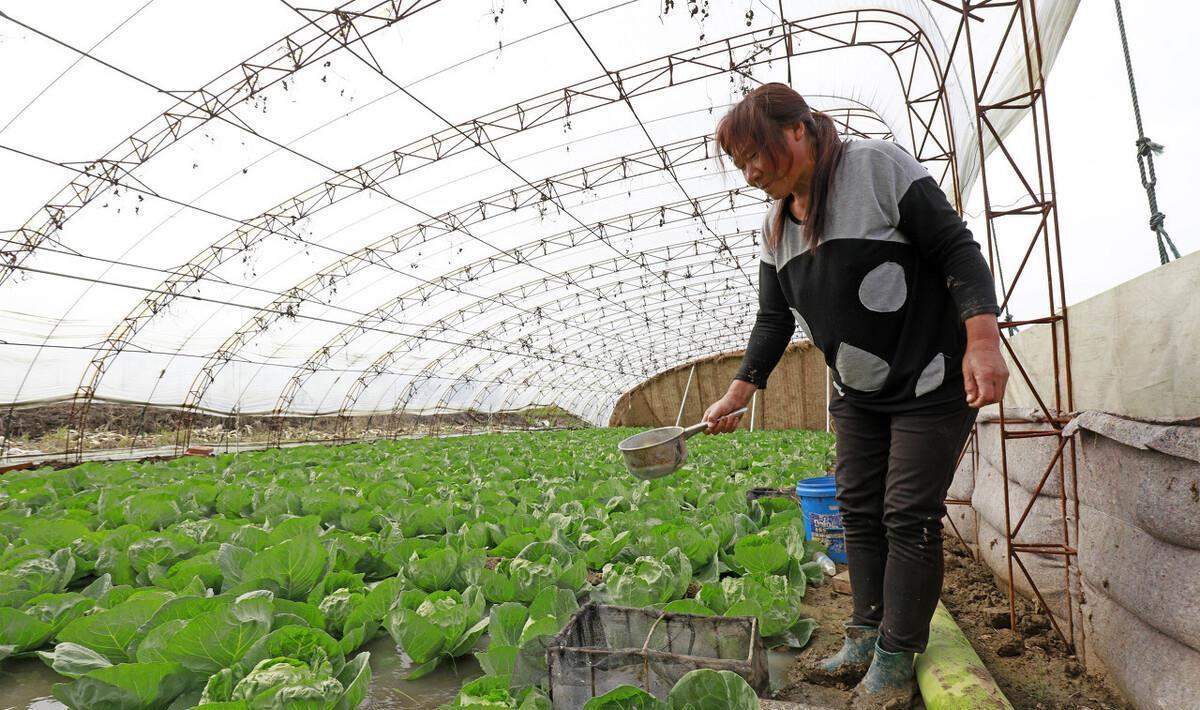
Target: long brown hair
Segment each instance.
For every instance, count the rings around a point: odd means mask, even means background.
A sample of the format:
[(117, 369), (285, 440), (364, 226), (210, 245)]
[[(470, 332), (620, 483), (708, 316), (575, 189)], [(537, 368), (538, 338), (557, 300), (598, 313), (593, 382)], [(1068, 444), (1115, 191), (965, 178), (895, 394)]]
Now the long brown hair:
[[(802, 124), (809, 139), (815, 165), (810, 190), (806, 229), (806, 243), (809, 248), (815, 248), (822, 239), (828, 219), (827, 201), (843, 151), (843, 143), (831, 118), (824, 113), (812, 111), (801, 95), (784, 83), (769, 83), (752, 90), (719, 121), (714, 138), (724, 153), (732, 157), (735, 150), (754, 149), (762, 155), (772, 170), (778, 169), (780, 158), (786, 154), (784, 129)], [(777, 250), (782, 235), (787, 196), (778, 202), (767, 239), (768, 249)]]

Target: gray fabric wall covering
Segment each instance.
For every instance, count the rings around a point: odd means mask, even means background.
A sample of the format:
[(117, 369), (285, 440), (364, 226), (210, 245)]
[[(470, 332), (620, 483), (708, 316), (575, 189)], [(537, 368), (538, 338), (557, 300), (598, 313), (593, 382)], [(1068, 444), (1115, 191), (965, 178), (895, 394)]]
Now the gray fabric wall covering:
[(947, 536), (956, 536), (963, 540), (973, 555), (977, 554), (977, 545), (975, 541), (977, 537), (977, 515), (973, 507), (969, 505), (954, 505), (948, 506), (947, 515), (943, 520), (943, 528)]
[[(1081, 502), (1136, 526), (1159, 540), (1195, 550), (1200, 550), (1200, 462), (1175, 455), (1168, 455), (1149, 448), (1138, 448), (1135, 444), (1142, 440), (1128, 435), (1157, 430), (1170, 433), (1170, 439), (1177, 443), (1170, 451), (1185, 452), (1192, 447), (1200, 447), (1200, 431), (1197, 427), (1159, 426), (1124, 420), (1108, 415), (1097, 417), (1085, 412), (1077, 421), (1084, 426), (1101, 421), (1106, 436), (1078, 426), (1080, 468), (1087, 471), (1087, 476), (1080, 475), (1079, 496)], [(1131, 443), (1127, 444), (1114, 439), (1114, 434)]]
[[(1077, 490), (1079, 503), (1077, 575), (1068, 581), (1074, 592), (1077, 627), (1082, 630), (1081, 654), (1089, 669), (1107, 671), (1138, 708), (1200, 709), (1200, 426), (1200, 371), (1194, 366), (1200, 347), (1200, 300), (1194, 296), (1200, 273), (1200, 252), (1159, 268), (1069, 308), (1073, 404), (1078, 413), (1065, 428), (1075, 447), (1077, 482), (1067, 481), (1068, 491)], [(977, 524), (966, 511), (951, 508), (948, 514), (1000, 580), (1007, 580), (1000, 431), (995, 405), (981, 412), (977, 451), (960, 469), (951, 496), (970, 499)], [(1057, 368), (1051, 326), (1035, 324), (1009, 340), (1046, 406), (1055, 407), (1055, 372), (1064, 375), (1065, 339), (1058, 333)], [(1010, 498), (1027, 502), (1062, 439), (1050, 437), (1010, 440), (1006, 451)], [(1019, 541), (1061, 542), (1060, 478), (1052, 474), (1035, 504), (1034, 516)], [(1066, 601), (1061, 563), (1043, 556), (1021, 554), (1052, 609), (1062, 619)], [(1013, 364), (1005, 399), (1005, 416), (1032, 421), (1028, 428), (1046, 428), (1035, 422), (1038, 401)], [(1030, 587), (1018, 573), (1014, 587), (1028, 597)], [(1075, 507), (1070, 503), (1067, 511), (1070, 534), (1075, 534)], [(1065, 403), (1065, 380), (1059, 380), (1061, 401)], [(1021, 509), (1013, 504), (1014, 523)]]
[(1085, 662), (1089, 670), (1104, 668), (1118, 684), (1138, 709), (1195, 710), (1200, 707), (1200, 656), (1196, 650), (1160, 633), (1133, 613), (1085, 582), (1082, 588), (1088, 601), (1085, 607), (1084, 628), (1087, 638)]
[[(1055, 556), (1021, 553), (1020, 558), (1029, 572), (1050, 609), (1062, 626), (1065, 622), (1066, 614), (1065, 581), (1061, 559)], [(977, 523), (978, 551), (979, 558), (991, 569), (1002, 589), (1006, 588), (1008, 576), (1006, 550), (1003, 538), (1003, 531), (992, 526), (980, 515)], [(1033, 589), (1014, 561), (1014, 585), (1021, 596), (1034, 600)]]
[(1143, 621), (1161, 633), (1192, 648), (1197, 661), (1197, 672), (1200, 673), (1200, 552), (1163, 542), (1116, 517), (1087, 506), (1081, 506), (1082, 531), (1079, 552), (1079, 566), (1082, 577), (1090, 585), (1121, 606), (1132, 611)]
[[(1006, 456), (1011, 480), (1019, 483), (1028, 491), (1034, 490), (1051, 460), (1059, 442), (1057, 437), (1023, 439), (1008, 446)], [(985, 463), (998, 472), (1003, 466), (1000, 447), (1000, 427), (982, 417), (978, 430), (979, 457), (981, 465)], [(1047, 478), (1040, 495), (1058, 497), (1061, 486), (1059, 474), (1056, 470)], [(1014, 430), (1045, 430), (1046, 424), (1032, 423), (1025, 425), (1010, 426)]]
[[(1079, 504), (1077, 577), (1065, 580), (1060, 557), (1022, 553), (1021, 557), (1055, 616), (1065, 622), (1067, 584), (1074, 589), (1076, 622), (1083, 632), (1081, 651), (1090, 671), (1107, 672), (1138, 708), (1200, 708), (1200, 463), (1190, 456), (1200, 450), (1200, 427), (1131, 422), (1112, 415), (1088, 412), (1076, 418), (1067, 433), (1075, 439)], [(972, 507), (952, 506), (948, 511), (962, 535), (1003, 584), (1008, 576), (1004, 539), (1004, 490), (998, 424), (982, 420), (978, 428), (978, 457), (966, 456), (951, 488), (951, 497), (970, 497)], [(1010, 443), (1007, 453), (1011, 521), (1015, 524), (1047, 466), (1058, 441), (1052, 437)], [(1023, 542), (1061, 542), (1062, 519), (1057, 473), (1048, 480), (1017, 540)], [(1033, 590), (1018, 570), (1013, 581), (1019, 594), (1031, 598)], [(1074, 535), (1074, 505), (1067, 503), (1067, 529)]]

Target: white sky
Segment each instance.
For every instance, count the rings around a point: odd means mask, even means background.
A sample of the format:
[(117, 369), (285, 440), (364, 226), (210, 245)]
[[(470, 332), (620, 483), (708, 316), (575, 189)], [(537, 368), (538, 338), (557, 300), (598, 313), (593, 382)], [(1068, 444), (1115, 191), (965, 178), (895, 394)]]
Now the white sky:
[[(1063, 245), (1068, 303), (1078, 302), (1157, 267), (1159, 258), (1153, 235), (1148, 226), (1149, 208), (1139, 177), (1134, 144), (1137, 136), (1114, 7), (1112, 0), (1083, 0), (1047, 83)], [(1196, 32), (1200, 9), (1193, 3), (1176, 0), (1125, 0), (1123, 8), (1146, 135), (1167, 149), (1155, 161), (1159, 209), (1166, 214), (1166, 229), (1183, 256), (1200, 249), (1200, 211), (1195, 210), (1195, 190), (1200, 184), (1200, 143), (1196, 135), (1196, 117), (1200, 109), (1200, 57), (1197, 53)]]

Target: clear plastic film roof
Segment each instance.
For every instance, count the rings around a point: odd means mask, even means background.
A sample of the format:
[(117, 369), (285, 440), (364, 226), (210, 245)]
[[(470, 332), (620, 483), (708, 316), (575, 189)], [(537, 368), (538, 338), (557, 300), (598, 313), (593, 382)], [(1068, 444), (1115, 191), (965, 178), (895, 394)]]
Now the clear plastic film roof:
[[(965, 16), (961, 3), (912, 0), (759, 2), (354, 0), (121, 1), (6, 3), (0, 22), (0, 60), (6, 89), (0, 103), (0, 368), (0, 403), (130, 401), (210, 413), (343, 414), (511, 409), (553, 403), (593, 422), (604, 422), (621, 393), (657, 372), (697, 357), (744, 346), (756, 309), (757, 260), (765, 198), (718, 158), (710, 136), (719, 117), (748, 90), (768, 81), (787, 81), (839, 124), (846, 136), (893, 139), (923, 161), (954, 201), (963, 203), (977, 179), (981, 150), (964, 24), (994, 64), (982, 96), (1016, 94), (1032, 63), (1012, 26)], [(1044, 73), (1069, 25), (1078, 0), (1037, 2)], [(983, 151), (1016, 126), (1017, 114), (988, 123)]]

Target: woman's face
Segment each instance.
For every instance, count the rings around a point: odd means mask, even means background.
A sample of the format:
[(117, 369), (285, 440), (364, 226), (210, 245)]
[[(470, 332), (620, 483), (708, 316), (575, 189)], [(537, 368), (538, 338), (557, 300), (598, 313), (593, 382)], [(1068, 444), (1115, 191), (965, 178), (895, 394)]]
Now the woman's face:
[(763, 190), (774, 200), (781, 199), (795, 190), (804, 176), (810, 176), (812, 171), (812, 162), (803, 125), (799, 125), (784, 129), (784, 138), (785, 148), (782, 155), (772, 156), (767, 153), (767, 149), (754, 146), (749, 146), (738, 155), (733, 156), (735, 166), (742, 172), (747, 184)]

